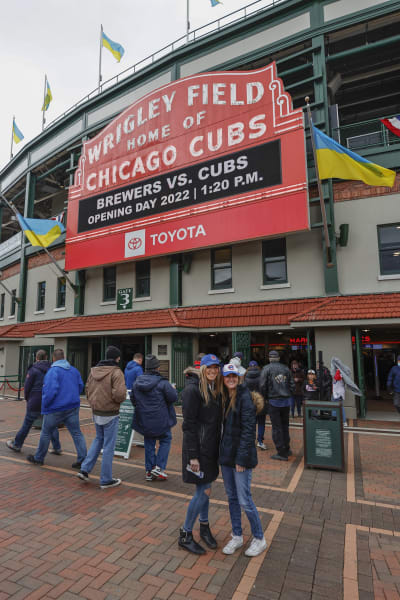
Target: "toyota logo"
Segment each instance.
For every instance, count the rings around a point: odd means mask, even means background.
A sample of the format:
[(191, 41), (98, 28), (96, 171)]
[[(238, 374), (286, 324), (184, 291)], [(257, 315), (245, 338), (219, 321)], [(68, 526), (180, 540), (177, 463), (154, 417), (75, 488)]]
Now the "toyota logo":
[(142, 239), (137, 237), (130, 239), (128, 242), (128, 246), (130, 250), (136, 250), (140, 248), (142, 244)]

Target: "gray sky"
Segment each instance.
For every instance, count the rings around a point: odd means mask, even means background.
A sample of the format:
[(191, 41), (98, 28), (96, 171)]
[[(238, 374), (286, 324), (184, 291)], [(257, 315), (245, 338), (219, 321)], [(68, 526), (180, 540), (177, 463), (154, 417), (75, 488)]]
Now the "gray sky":
[[(17, 124), (25, 139), (14, 147), (14, 156), (41, 131), (44, 76), (47, 73), (53, 96), (53, 100), (46, 114), (47, 124), (97, 87), (100, 26), (102, 22), (105, 34), (125, 48), (125, 55), (119, 64), (108, 50), (103, 49), (102, 67), (103, 81), (117, 74), (186, 33), (186, 0), (11, 0), (0, 0), (0, 65), (2, 86), (0, 124), (0, 170), (8, 163), (10, 150), (12, 118), (15, 114)], [(195, 29), (251, 3), (251, 0), (223, 0), (223, 4), (212, 8), (210, 0), (190, 0), (190, 15), (191, 29)], [(260, 0), (260, 8), (269, 3), (264, 0)]]

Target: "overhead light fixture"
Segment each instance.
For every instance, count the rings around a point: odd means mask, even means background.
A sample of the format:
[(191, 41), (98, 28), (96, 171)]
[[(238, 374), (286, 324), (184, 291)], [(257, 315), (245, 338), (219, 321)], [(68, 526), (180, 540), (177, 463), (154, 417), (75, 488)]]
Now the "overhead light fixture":
[(400, 251), (397, 251), (393, 253), (393, 256), (400, 256)]
[(216, 334), (215, 333), (211, 333), (210, 335), (209, 333), (209, 337), (216, 337)]
[(283, 332), (277, 332), (277, 335), (283, 335)]
[(363, 332), (370, 332), (370, 329), (362, 329)]

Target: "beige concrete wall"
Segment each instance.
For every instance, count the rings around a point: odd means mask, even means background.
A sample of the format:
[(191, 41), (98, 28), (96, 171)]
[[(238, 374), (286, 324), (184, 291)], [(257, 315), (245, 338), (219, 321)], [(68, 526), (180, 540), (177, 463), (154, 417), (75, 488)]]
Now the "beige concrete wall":
[[(3, 367), (3, 375), (14, 375), (18, 374), (19, 366), (20, 346), (20, 342), (4, 342), (4, 347), (3, 360), (4, 358)], [(12, 383), (13, 387), (17, 387), (17, 383)]]
[[(333, 356), (340, 358), (345, 364), (351, 368), (352, 372), (352, 376), (354, 380), (354, 377), (351, 332), (351, 327), (339, 327), (335, 328), (315, 328), (315, 339), (316, 355), (318, 358), (318, 352), (322, 350), (324, 363), (330, 370), (330, 363)], [(346, 390), (346, 395), (344, 404), (347, 418), (356, 418), (356, 407), (355, 396), (348, 390)]]
[(343, 223), (349, 223), (349, 241), (347, 247), (337, 249), (337, 255), (340, 293), (345, 294), (400, 291), (400, 275), (387, 279), (379, 279), (380, 273), (378, 244), (377, 225), (382, 225), (400, 222), (400, 194), (391, 194), (386, 196), (374, 197), (335, 203), (335, 214), (336, 230)]
[[(74, 312), (74, 292), (67, 283), (66, 289), (66, 297), (65, 308), (61, 309), (57, 308), (57, 278), (55, 267), (47, 264), (42, 266), (36, 267), (28, 271), (27, 286), (26, 311), (26, 321), (37, 321), (49, 319), (62, 318), (73, 316)], [(45, 307), (44, 311), (37, 311), (37, 290), (38, 282), (46, 281)], [(60, 268), (64, 269), (64, 261), (59, 261)], [(75, 277), (70, 277), (73, 282)]]
[[(15, 313), (14, 317), (10, 317), (11, 297), (3, 288), (0, 288), (0, 294), (5, 293), (5, 305), (4, 318), (0, 320), (0, 326), (10, 325), (17, 321), (18, 306), (16, 303)], [(19, 280), (20, 276), (18, 274), (3, 280), (4, 284), (11, 292), (14, 288), (18, 297), (19, 287)]]
[[(170, 334), (152, 334), (152, 353), (157, 356), (161, 360), (171, 360), (172, 338)], [(158, 345), (167, 345), (167, 355), (159, 355), (158, 350)]]
[(195, 305), (283, 299), (324, 295), (324, 287), (321, 242), (321, 235), (319, 231), (311, 231), (286, 236), (288, 284), (277, 286), (263, 286), (262, 273), (262, 241), (260, 240), (234, 245), (232, 247), (233, 292), (221, 293), (208, 293), (211, 289), (211, 250), (202, 250), (194, 253), (190, 274), (183, 274), (182, 286), (183, 292), (183, 306)]

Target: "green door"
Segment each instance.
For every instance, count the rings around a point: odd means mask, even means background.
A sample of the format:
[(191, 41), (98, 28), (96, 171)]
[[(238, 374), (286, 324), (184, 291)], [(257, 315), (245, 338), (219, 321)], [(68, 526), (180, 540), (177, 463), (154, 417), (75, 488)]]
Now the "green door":
[(73, 366), (78, 369), (85, 384), (87, 378), (88, 372), (88, 340), (83, 338), (72, 338), (68, 340), (67, 353), (67, 359), (69, 363)]
[(172, 338), (172, 348), (171, 381), (172, 383), (176, 383), (177, 390), (180, 391), (183, 389), (185, 380), (184, 371), (187, 367), (193, 365), (193, 352), (192, 335), (174, 335)]

